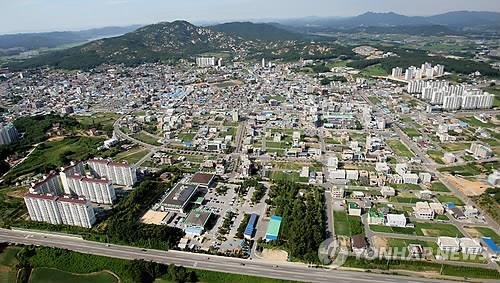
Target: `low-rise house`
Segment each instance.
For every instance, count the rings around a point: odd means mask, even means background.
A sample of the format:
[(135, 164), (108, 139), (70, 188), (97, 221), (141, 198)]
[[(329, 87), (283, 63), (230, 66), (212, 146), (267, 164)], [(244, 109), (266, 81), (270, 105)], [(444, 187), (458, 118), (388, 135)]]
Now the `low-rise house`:
[(417, 202), (415, 207), (414, 208), (414, 214), (417, 219), (429, 220), (434, 218), (435, 213), (433, 209), (431, 208), (427, 202)]
[(436, 213), (434, 214), (438, 214), (439, 215), (444, 214), (445, 211), (443, 205), (439, 203), (430, 203), (429, 205), (431, 209)]
[(351, 216), (361, 216), (362, 211), (360, 206), (357, 203), (351, 202), (348, 205), (348, 214)]
[(460, 249), (460, 243), (459, 239), (450, 237), (438, 237), (437, 243), (439, 247), (440, 250), (448, 252), (458, 252)]
[(406, 227), (406, 218), (404, 214), (387, 214), (386, 218), (386, 222), (385, 224), (386, 226), (397, 227)]
[(396, 192), (394, 188), (387, 186), (383, 186), (380, 190), (380, 191), (382, 195), (382, 196), (387, 197), (395, 196)]
[(467, 254), (474, 254), (476, 255), (482, 253), (483, 249), (479, 242), (474, 240), (470, 238), (460, 238), (459, 243), (460, 241), (460, 248), (462, 253)]
[(370, 210), (368, 213), (368, 224), (373, 225), (383, 225), (384, 223), (384, 214), (378, 211)]

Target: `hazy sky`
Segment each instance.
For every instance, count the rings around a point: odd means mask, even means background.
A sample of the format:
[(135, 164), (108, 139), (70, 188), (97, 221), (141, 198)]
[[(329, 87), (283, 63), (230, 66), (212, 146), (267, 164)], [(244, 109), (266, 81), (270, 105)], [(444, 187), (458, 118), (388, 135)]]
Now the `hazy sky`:
[(314, 16), (354, 16), (368, 11), (383, 12), (392, 11), (407, 15), (430, 15), (453, 10), (500, 11), (500, 0), (350, 0), (0, 0), (0, 33), (51, 31), (58, 30), (75, 30), (114, 25), (144, 24), (182, 19), (194, 22), (244, 20), (249, 19), (263, 19)]

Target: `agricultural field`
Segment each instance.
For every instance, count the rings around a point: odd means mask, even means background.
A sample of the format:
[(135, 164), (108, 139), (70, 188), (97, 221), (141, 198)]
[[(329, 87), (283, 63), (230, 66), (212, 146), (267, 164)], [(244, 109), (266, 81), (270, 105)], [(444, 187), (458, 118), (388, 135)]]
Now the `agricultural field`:
[(467, 164), (469, 165), (464, 165), (454, 166), (439, 168), (438, 171), (445, 173), (449, 173), (454, 175), (469, 176), (475, 176), (481, 174), (481, 168), (474, 164)]
[(161, 145), (158, 141), (158, 139), (147, 134), (143, 132), (140, 132), (132, 135), (133, 138), (145, 143), (152, 145), (158, 146)]
[(334, 229), (336, 235), (345, 236), (349, 237), (354, 235), (363, 234), (364, 232), (363, 226), (361, 222), (361, 218), (357, 216), (349, 216), (346, 212), (338, 211), (333, 211), (334, 223)]
[(467, 142), (456, 142), (454, 143), (441, 143), (440, 146), (441, 147), (445, 150), (451, 152), (462, 151), (468, 149), (469, 149), (471, 144)]
[(428, 156), (432, 158), (436, 163), (440, 164), (444, 164), (443, 158), (444, 154), (442, 151), (433, 150), (429, 150), (426, 152)]

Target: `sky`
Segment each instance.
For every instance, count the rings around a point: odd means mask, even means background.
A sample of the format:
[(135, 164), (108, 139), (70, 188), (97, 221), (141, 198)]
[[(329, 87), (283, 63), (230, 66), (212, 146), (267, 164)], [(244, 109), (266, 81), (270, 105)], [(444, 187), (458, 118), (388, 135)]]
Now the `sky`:
[(239, 20), (277, 19), (313, 16), (332, 16), (345, 17), (358, 15), (368, 11), (379, 12), (394, 12), (406, 15), (432, 15), (444, 12), (461, 10), (490, 11), (500, 12), (500, 0), (349, 0), (0, 0), (0, 34), (8, 33), (77, 30), (107, 26), (121, 26), (135, 24), (146, 24), (181, 19), (190, 21), (194, 23), (223, 22)]

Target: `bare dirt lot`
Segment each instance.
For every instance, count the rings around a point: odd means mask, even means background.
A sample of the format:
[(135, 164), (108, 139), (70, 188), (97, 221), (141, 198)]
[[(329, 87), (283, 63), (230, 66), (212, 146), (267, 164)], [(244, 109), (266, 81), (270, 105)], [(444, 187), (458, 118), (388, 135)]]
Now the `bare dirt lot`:
[(468, 196), (476, 196), (480, 195), (485, 192), (485, 191), (488, 187), (488, 185), (481, 182), (475, 182), (462, 178), (454, 176), (449, 175), (446, 180), (457, 188), (463, 193)]

